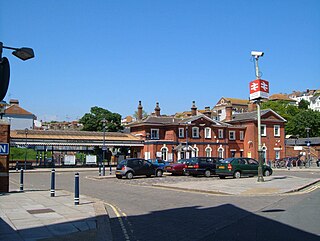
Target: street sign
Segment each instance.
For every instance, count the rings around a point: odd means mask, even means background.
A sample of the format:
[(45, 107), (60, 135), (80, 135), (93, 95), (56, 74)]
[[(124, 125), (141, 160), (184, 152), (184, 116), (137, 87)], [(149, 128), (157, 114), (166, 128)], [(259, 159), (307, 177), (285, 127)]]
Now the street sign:
[(9, 144), (7, 143), (0, 143), (0, 155), (8, 155), (9, 153)]
[(265, 80), (257, 79), (252, 81), (251, 81), (249, 85), (250, 89), (250, 100), (254, 100), (263, 98), (266, 99), (269, 97), (269, 82)]

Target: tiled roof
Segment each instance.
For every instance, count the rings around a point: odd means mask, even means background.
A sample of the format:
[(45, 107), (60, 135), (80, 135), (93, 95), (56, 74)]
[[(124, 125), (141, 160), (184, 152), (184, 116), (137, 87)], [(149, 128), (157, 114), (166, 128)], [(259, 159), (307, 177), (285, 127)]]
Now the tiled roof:
[(269, 99), (270, 100), (282, 100), (295, 102), (293, 101), (296, 101), (290, 98), (285, 94), (274, 94), (270, 96)]
[(223, 97), (225, 98), (223, 99), (225, 99), (231, 103), (232, 104), (248, 105), (249, 103), (250, 102), (246, 99), (230, 98)]
[[(251, 120), (257, 120), (257, 111), (252, 111), (254, 112), (237, 113), (233, 114), (232, 119), (231, 121), (226, 121), (229, 123), (242, 121)], [(286, 120), (274, 111), (271, 109), (263, 109), (265, 110), (261, 110), (261, 116), (263, 116), (269, 112), (271, 112), (278, 116), (280, 120), (285, 121), (287, 121)]]
[(9, 114), (22, 115), (34, 115), (30, 112), (29, 112), (17, 105), (12, 105), (5, 110), (5, 114)]

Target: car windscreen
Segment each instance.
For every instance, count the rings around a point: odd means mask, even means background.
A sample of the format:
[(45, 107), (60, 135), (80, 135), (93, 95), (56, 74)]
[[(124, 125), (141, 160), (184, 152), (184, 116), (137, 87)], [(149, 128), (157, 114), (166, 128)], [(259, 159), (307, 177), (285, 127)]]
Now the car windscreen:
[(121, 167), (125, 165), (127, 165), (127, 160), (123, 160), (116, 166)]
[(178, 160), (178, 163), (183, 163), (181, 164), (186, 163), (187, 159), (182, 159)]
[(235, 159), (233, 158), (227, 158), (222, 160), (218, 161), (221, 163), (230, 163)]

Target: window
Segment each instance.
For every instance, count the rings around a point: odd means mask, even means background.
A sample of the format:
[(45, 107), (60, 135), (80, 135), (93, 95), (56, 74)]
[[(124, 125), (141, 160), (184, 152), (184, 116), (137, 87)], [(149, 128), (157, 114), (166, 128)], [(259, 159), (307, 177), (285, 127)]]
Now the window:
[(218, 129), (218, 138), (220, 139), (224, 138), (223, 135), (223, 129)]
[(224, 155), (224, 149), (220, 147), (218, 150), (218, 156), (219, 158), (223, 158), (224, 157), (223, 153)]
[(244, 140), (244, 131), (240, 131), (240, 140)]
[(266, 136), (267, 135), (266, 132), (266, 126), (267, 125), (263, 124), (261, 126), (261, 136)]
[(277, 150), (275, 152), (275, 158), (276, 160), (280, 159), (280, 152), (281, 151)]
[(206, 157), (211, 157), (211, 155), (212, 149), (209, 147), (208, 146), (205, 150), (206, 154)]
[(161, 154), (162, 160), (167, 160), (168, 153), (168, 149), (166, 148), (162, 148), (161, 150)]
[(159, 139), (159, 129), (151, 129), (151, 139)]
[(236, 139), (235, 135), (235, 131), (229, 131), (229, 140), (235, 140)]
[(274, 125), (274, 136), (279, 137), (280, 137), (280, 125)]
[(192, 127), (192, 137), (195, 138), (199, 138), (199, 127)]
[(179, 138), (184, 138), (184, 128), (179, 128)]
[(207, 127), (205, 129), (205, 138), (211, 138), (211, 128)]

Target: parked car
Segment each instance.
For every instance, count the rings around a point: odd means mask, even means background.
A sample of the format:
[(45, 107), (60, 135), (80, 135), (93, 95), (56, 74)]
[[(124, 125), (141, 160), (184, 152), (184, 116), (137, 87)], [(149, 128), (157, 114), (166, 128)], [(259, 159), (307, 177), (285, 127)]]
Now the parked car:
[(171, 164), (165, 167), (165, 171), (171, 173), (173, 175), (184, 175), (184, 170), (189, 162), (191, 160), (189, 159), (180, 159), (179, 161), (175, 163), (171, 163)]
[[(240, 157), (238, 158), (229, 158), (222, 160), (217, 164), (216, 173), (221, 179), (226, 177), (227, 176), (232, 176), (235, 178), (239, 178), (243, 176), (253, 176), (258, 174), (258, 168), (259, 164), (258, 161), (252, 158), (244, 158)], [(266, 165), (263, 165), (262, 168), (263, 175), (266, 176), (272, 175), (272, 168)]]
[(187, 166), (187, 168), (185, 168), (185, 172), (186, 174), (194, 176), (203, 175), (206, 177), (209, 177), (216, 174), (216, 163), (223, 158), (215, 157), (194, 157), (192, 158), (191, 158)]
[(117, 166), (116, 171), (116, 178), (121, 179), (124, 175), (127, 179), (131, 179), (135, 176), (146, 175), (147, 177), (151, 177), (153, 175), (160, 177), (163, 175), (163, 170), (159, 166), (155, 165), (148, 161), (140, 158), (129, 158), (131, 159), (126, 159), (121, 161)]
[(170, 163), (161, 159), (148, 159), (148, 161), (155, 165), (157, 165), (159, 167), (163, 169), (167, 166), (171, 164)]

